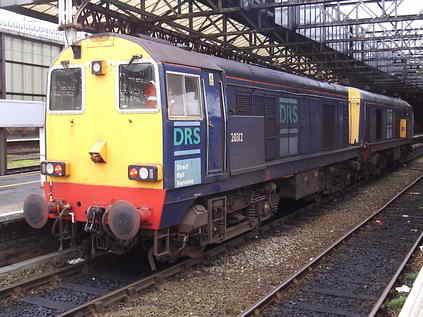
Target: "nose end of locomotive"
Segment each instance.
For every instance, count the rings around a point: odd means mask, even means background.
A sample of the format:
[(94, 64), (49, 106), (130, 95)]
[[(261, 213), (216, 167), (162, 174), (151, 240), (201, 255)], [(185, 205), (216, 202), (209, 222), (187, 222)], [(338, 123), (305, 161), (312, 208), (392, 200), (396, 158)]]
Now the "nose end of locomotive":
[(141, 218), (139, 213), (133, 205), (126, 201), (121, 200), (115, 202), (110, 208), (108, 214), (108, 222), (110, 229), (116, 238), (123, 240), (130, 240), (134, 238), (138, 233), (140, 228)]
[(42, 196), (35, 194), (31, 194), (25, 199), (23, 209), (23, 215), (25, 220), (31, 227), (36, 229), (40, 229), (45, 226), (48, 220), (48, 205), (46, 200)]

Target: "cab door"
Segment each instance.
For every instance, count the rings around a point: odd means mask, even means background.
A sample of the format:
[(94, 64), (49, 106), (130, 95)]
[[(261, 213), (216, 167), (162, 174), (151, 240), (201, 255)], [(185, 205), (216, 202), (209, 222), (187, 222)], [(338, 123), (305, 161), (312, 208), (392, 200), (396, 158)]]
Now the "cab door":
[(224, 101), (222, 77), (221, 73), (217, 71), (207, 70), (202, 70), (202, 83), (204, 94), (205, 120), (206, 125), (207, 145), (206, 174), (206, 181), (212, 181), (216, 176), (224, 174), (226, 167), (226, 140), (225, 136), (226, 132)]

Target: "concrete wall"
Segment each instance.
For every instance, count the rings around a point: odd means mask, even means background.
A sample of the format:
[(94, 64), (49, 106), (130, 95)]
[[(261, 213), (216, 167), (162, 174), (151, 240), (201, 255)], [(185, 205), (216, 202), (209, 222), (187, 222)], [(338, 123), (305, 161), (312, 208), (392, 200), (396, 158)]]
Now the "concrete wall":
[(53, 42), (51, 43), (28, 37), (29, 38), (7, 33), (2, 33), (2, 49), (4, 73), (4, 99), (24, 100), (45, 101), (46, 95), (47, 74), (49, 67), (61, 50), (61, 44)]

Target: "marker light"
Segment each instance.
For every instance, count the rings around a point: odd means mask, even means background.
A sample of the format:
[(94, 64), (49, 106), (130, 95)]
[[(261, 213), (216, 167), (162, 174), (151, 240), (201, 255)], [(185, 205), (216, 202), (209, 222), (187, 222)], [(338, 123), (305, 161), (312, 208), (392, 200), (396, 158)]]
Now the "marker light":
[(55, 161), (43, 161), (45, 162), (41, 162), (41, 173), (42, 175), (55, 176), (61, 177), (68, 176), (69, 174), (69, 164), (65, 162)]
[(91, 65), (91, 70), (92, 74), (97, 75), (104, 75), (106, 72), (105, 62), (103, 61), (93, 61)]
[(136, 179), (138, 176), (138, 169), (136, 168), (131, 168), (129, 172), (129, 178), (132, 179)]
[(160, 165), (129, 165), (128, 168), (128, 178), (131, 180), (143, 181), (152, 182), (160, 181), (162, 178), (162, 170)]
[(63, 170), (62, 165), (58, 164), (56, 164), (54, 168), (54, 174), (59, 175), (57, 176), (62, 176)]

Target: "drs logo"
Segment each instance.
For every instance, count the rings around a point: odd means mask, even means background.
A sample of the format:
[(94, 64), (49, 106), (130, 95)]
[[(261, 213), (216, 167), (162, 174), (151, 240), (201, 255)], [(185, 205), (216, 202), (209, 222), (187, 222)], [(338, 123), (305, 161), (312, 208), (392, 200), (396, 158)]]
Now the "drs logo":
[(195, 145), (200, 144), (201, 139), (200, 136), (200, 127), (175, 127), (173, 131), (173, 142), (175, 146), (184, 145)]
[(284, 125), (296, 125), (299, 123), (298, 112), (298, 107), (297, 100), (292, 98), (280, 98), (279, 100), (280, 112), (280, 123)]

